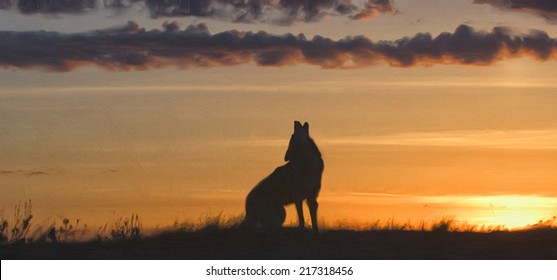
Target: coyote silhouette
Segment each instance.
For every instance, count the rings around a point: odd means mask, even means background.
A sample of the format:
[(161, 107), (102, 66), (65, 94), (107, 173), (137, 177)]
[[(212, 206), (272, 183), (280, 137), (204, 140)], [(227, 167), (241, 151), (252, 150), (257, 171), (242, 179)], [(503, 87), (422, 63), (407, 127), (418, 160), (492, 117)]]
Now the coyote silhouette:
[(295, 203), (298, 215), (299, 227), (304, 229), (305, 225), (303, 210), (304, 199), (309, 207), (313, 231), (318, 231), (317, 214), (318, 203), (317, 199), (321, 186), (321, 182), (324, 165), (320, 152), (315, 143), (309, 136), (309, 125), (306, 121), (302, 127), (300, 121), (294, 121), (294, 128), (285, 157), (286, 164), (275, 169), (271, 174), (256, 185), (247, 196), (245, 204), (246, 214), (241, 226), (273, 228), (281, 227), (286, 217), (285, 205)]

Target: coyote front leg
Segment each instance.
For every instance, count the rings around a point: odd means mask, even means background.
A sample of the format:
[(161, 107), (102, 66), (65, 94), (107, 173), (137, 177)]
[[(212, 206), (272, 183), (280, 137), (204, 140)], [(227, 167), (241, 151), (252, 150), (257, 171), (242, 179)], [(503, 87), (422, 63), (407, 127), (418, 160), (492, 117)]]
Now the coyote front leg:
[(295, 203), (297, 211), (299, 223), (299, 228), (303, 228), (305, 227), (305, 223), (303, 209), (303, 200), (297, 200)]
[(308, 206), (310, 211), (312, 226), (313, 231), (318, 232), (317, 212), (318, 207), (318, 203), (316, 199), (317, 198), (308, 198), (307, 201)]

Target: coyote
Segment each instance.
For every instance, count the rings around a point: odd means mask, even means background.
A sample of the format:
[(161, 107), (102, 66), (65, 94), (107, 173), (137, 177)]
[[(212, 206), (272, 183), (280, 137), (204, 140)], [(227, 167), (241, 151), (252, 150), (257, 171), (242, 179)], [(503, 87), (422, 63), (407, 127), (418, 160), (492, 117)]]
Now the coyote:
[(246, 214), (241, 226), (257, 226), (269, 228), (276, 228), (281, 227), (286, 217), (284, 206), (295, 202), (298, 216), (299, 227), (304, 229), (305, 225), (302, 203), (305, 199), (310, 211), (313, 231), (318, 231), (317, 214), (318, 204), (316, 200), (321, 187), (321, 182), (324, 165), (319, 149), (309, 135), (309, 125), (306, 121), (302, 127), (300, 121), (294, 121), (294, 128), (285, 157), (286, 164), (277, 168), (273, 172), (254, 187), (248, 195), (245, 202)]

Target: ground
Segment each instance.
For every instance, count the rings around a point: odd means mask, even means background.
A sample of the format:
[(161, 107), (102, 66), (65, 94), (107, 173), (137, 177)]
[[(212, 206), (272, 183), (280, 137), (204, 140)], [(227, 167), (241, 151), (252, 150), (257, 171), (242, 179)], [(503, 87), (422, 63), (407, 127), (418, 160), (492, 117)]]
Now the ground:
[(472, 232), (379, 230), (365, 231), (343, 230), (329, 230), (316, 234), (309, 230), (300, 230), (289, 228), (272, 231), (249, 231), (230, 228), (226, 229), (208, 229), (192, 232), (175, 230), (162, 233), (156, 236), (146, 237), (130, 240), (110, 240), (75, 243), (17, 243), (0, 245), (0, 259), (7, 259), (389, 259), (557, 259), (557, 229), (552, 228), (523, 231), (503, 231), (486, 233)]

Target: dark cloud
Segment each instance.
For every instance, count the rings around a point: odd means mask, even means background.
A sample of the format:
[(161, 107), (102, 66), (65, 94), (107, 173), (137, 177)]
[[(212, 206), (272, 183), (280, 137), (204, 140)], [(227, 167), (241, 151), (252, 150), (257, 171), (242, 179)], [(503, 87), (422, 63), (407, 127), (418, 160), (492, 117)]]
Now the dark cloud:
[(16, 171), (8, 170), (0, 170), (0, 175), (19, 174), (25, 175), (28, 176), (47, 175), (49, 174), (46, 172), (34, 169), (30, 170), (21, 170), (21, 169)]
[(506, 10), (527, 12), (531, 13), (535, 13), (544, 17), (551, 21), (557, 20), (557, 1), (553, 0), (474, 0), (474, 3), (479, 4), (488, 4), (495, 7)]
[(359, 10), (357, 13), (351, 16), (354, 19), (369, 19), (374, 17), (379, 14), (384, 13), (391, 13), (393, 14), (397, 12), (393, 7), (392, 3), (388, 0), (370, 0), (365, 3), (364, 8)]
[(510, 29), (498, 27), (489, 32), (477, 31), (466, 25), (461, 25), (452, 33), (443, 33), (435, 37), (427, 33), (421, 33), (409, 38), (392, 41), (374, 42), (363, 36), (353, 37), (337, 40), (316, 36), (310, 40), (303, 35), (286, 34), (279, 36), (260, 31), (256, 33), (232, 30), (211, 35), (204, 23), (181, 30), (176, 23), (165, 23), (164, 30), (144, 30), (132, 21), (127, 26), (85, 33), (65, 34), (54, 32), (0, 32), (0, 66), (5, 68), (40, 69), (51, 71), (70, 71), (79, 66), (94, 65), (105, 69), (118, 71), (139, 70), (167, 67), (203, 67), (254, 64), (264, 66), (276, 66), (300, 64), (316, 65), (325, 68), (363, 67), (385, 62), (398, 67), (409, 67), (417, 65), (448, 64), (488, 65), (504, 59), (527, 57), (542, 60), (554, 59), (556, 52), (557, 41), (541, 31), (532, 31), (527, 34), (514, 34)]
[[(97, 6), (97, 0), (0, 0), (4, 2), (4, 7), (7, 8), (17, 7), (17, 9), (23, 13), (29, 14), (40, 13), (71, 13), (82, 12), (95, 9)], [(2, 6), (0, 3), (0, 7)]]
[(346, 16), (353, 19), (361, 19), (370, 18), (381, 13), (396, 13), (391, 0), (375, 0), (359, 1), (357, 5), (350, 0), (101, 0), (0, 0), (0, 9), (15, 9), (27, 14), (41, 13), (45, 14), (56, 13), (71, 13), (84, 12), (101, 7), (112, 9), (126, 9), (137, 3), (144, 6), (151, 17), (185, 17), (190, 16), (214, 18), (237, 22), (264, 22), (280, 24), (289, 24), (296, 21), (316, 21), (328, 16)]
[(44, 175), (48, 175), (48, 173), (43, 171), (32, 170), (25, 173), (28, 176), (33, 176)]
[(7, 9), (11, 8), (13, 4), (12, 4), (11, 0), (0, 0), (0, 9)]
[(10, 9), (19, 11), (26, 14), (45, 14), (68, 13), (80, 13), (94, 10), (100, 7), (111, 8), (125, 8), (129, 7), (134, 3), (144, 2), (142, 0), (0, 0), (0, 9), (8, 10)]
[(288, 18), (294, 19), (299, 18), (306, 21), (310, 21), (319, 19), (329, 15), (342, 15), (350, 17), (352, 19), (369, 19), (381, 13), (389, 13), (393, 14), (396, 11), (392, 4), (391, 0), (368, 0), (357, 5), (350, 0), (280, 0), (280, 8), (288, 14)]

